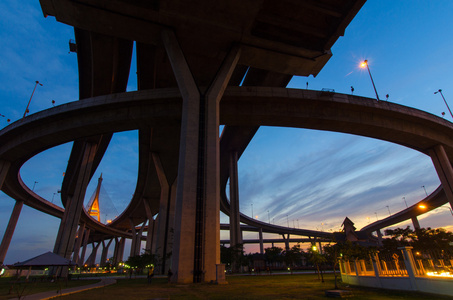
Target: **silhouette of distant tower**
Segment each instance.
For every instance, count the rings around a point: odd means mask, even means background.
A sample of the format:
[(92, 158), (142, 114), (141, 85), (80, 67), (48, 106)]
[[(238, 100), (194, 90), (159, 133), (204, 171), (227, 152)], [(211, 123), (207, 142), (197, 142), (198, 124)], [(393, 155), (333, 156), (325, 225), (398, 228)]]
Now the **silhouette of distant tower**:
[(99, 201), (99, 197), (102, 180), (102, 172), (98, 180), (98, 184), (96, 190), (95, 195), (91, 202), (91, 203), (88, 204), (88, 213), (91, 217), (96, 218), (99, 223), (100, 221), (100, 214)]

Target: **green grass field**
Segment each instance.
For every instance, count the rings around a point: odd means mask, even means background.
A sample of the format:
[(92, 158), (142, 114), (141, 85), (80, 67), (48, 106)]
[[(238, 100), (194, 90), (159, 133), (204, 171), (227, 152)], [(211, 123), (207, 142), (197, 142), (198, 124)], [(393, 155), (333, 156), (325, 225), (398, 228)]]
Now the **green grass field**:
[(100, 281), (99, 279), (85, 280), (75, 280), (67, 281), (47, 282), (49, 281), (41, 282), (41, 278), (34, 278), (36, 279), (30, 278), (29, 282), (26, 282), (23, 276), (20, 281), (15, 280), (15, 278), (9, 277), (5, 278), (0, 278), (0, 300), (4, 300), (14, 298), (19, 298), (19, 296), (25, 296), (42, 292), (55, 290), (55, 292), (58, 290), (68, 288), (92, 284)]
[[(330, 299), (325, 296), (325, 290), (334, 288), (334, 278), (332, 274), (325, 275), (325, 283), (319, 282), (317, 275), (306, 274), (302, 275), (227, 276), (227, 285), (203, 284), (189, 284), (185, 285), (169, 284), (165, 278), (154, 278), (152, 283), (148, 284), (146, 278), (131, 279), (118, 279), (117, 284), (61, 297), (65, 299), (132, 299), (136, 300), (165, 299), (252, 299), (260, 300), (275, 299)], [(340, 288), (352, 292), (346, 299), (364, 299), (368, 300), (381, 299), (453, 299), (452, 297), (444, 297), (411, 292), (404, 292), (345, 286), (340, 283)], [(0, 299), (7, 299), (13, 297), (5, 297), (3, 285)], [(77, 283), (76, 279), (69, 284)]]

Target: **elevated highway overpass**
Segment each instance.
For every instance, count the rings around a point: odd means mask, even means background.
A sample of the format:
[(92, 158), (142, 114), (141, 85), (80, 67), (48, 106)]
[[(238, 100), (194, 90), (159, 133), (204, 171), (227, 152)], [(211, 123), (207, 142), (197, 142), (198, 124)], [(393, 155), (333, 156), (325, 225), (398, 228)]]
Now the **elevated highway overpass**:
[[(58, 21), (74, 27), (79, 71), (79, 100), (31, 115), (12, 124), (0, 132), (0, 188), (15, 199), (18, 206), (25, 204), (44, 212), (62, 218), (54, 252), (69, 258), (73, 252), (76, 235), (85, 233), (92, 241), (100, 241), (108, 237), (141, 238), (141, 230), (157, 213), (157, 254), (162, 257), (172, 251), (173, 280), (179, 283), (218, 280), (216, 266), (220, 261), (219, 250), (220, 210), (231, 216), (237, 234), (240, 222), (270, 230), (285, 230), (252, 219), (238, 212), (237, 198), (228, 200), (225, 191), (227, 180), (236, 174), (235, 164), (259, 127), (263, 125), (331, 130), (376, 138), (404, 145), (431, 156), (450, 204), (453, 197), (451, 163), (453, 148), (451, 123), (424, 112), (390, 103), (355, 96), (284, 88), (293, 75), (316, 76), (332, 55), (330, 49), (365, 2), (361, 0), (309, 1), (226, 1), (220, 4), (205, 0), (189, 1), (161, 1), (40, 0), (44, 16), (54, 16)], [(109, 225), (100, 224), (89, 217), (82, 207), (86, 189), (110, 142), (113, 133), (127, 130), (139, 130), (139, 168), (135, 193), (124, 212)], [(74, 141), (61, 191), (64, 210), (39, 197), (23, 184), (19, 170), (28, 159), (48, 148)], [(138, 91), (125, 93), (135, 44), (136, 49)], [(328, 237), (323, 232), (305, 231), (308, 236)], [(221, 124), (226, 125), (220, 141), (218, 129)], [(160, 268), (163, 273), (169, 262), (164, 261)], [(13, 212), (13, 221), (19, 215)]]

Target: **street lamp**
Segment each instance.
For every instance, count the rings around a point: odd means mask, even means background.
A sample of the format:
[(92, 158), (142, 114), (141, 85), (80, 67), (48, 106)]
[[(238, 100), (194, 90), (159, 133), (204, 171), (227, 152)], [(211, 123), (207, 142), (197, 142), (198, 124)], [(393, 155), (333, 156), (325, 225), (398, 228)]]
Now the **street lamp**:
[(271, 222), (270, 221), (270, 217), (269, 210), (267, 210), (268, 214), (269, 225)]
[(452, 118), (453, 118), (453, 115), (444, 97), (441, 89), (437, 90), (439, 91), (434, 92), (434, 94), (440, 93), (443, 99), (443, 100), (447, 107), (449, 111)]
[(25, 117), (29, 110), (28, 111), (29, 107), (29, 106), (35, 91), (38, 84), (41, 86), (42, 86), (44, 85), (38, 82), (40, 81), (36, 81), (35, 84), (35, 86), (32, 93), (27, 105), (26, 109), (24, 113), (23, 118)]
[(388, 205), (386, 206), (388, 209), (389, 215), (391, 215), (390, 210)]
[[(450, 207), (440, 206), (435, 209), (440, 208), (448, 209), (452, 216), (453, 216), (453, 211)], [(427, 209), (427, 206), (424, 204), (420, 204), (418, 207), (421, 209)]]
[(289, 223), (288, 214), (286, 215), (287, 217), (287, 223), (289, 229)]
[(35, 181), (34, 180), (34, 184), (32, 190), (33, 191), (34, 191), (35, 185), (39, 182)]
[(424, 190), (426, 195), (427, 196), (428, 196), (425, 186), (423, 186), (425, 185), (421, 186)]
[(406, 206), (406, 208), (408, 208), (407, 201), (406, 203), (405, 197), (402, 197), (402, 199), (403, 199)]
[(376, 99), (379, 101), (380, 101), (375, 85), (374, 81), (371, 74), (368, 64), (368, 62), (369, 61), (365, 60), (361, 63), (361, 67), (364, 68), (366, 67), (368, 71), (373, 87), (376, 95)]

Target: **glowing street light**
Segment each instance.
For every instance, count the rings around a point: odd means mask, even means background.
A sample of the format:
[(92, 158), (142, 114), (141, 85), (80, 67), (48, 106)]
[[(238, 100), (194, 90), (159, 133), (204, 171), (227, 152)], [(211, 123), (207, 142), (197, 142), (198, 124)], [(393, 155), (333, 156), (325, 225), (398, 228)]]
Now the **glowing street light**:
[(376, 99), (379, 101), (380, 101), (375, 85), (374, 81), (371, 74), (368, 64), (368, 61), (366, 60), (364, 60), (361, 64), (360, 66), (363, 68), (365, 68), (366, 67), (368, 71), (373, 87), (376, 95)]
[[(453, 211), (450, 207), (440, 206), (435, 209), (437, 209), (441, 208), (446, 209), (448, 209), (452, 216), (453, 216)], [(418, 207), (421, 209), (427, 209), (427, 206), (424, 204), (420, 204)]]
[(444, 97), (441, 89), (437, 90), (439, 91), (434, 92), (434, 94), (440, 93), (443, 99), (443, 100), (447, 107), (449, 111), (452, 118), (453, 118), (453, 115)]
[(44, 85), (38, 82), (40, 81), (36, 81), (35, 86), (32, 93), (28, 103), (25, 111), (23, 117), (24, 118), (29, 111), (29, 106), (35, 91), (38, 84), (41, 86), (42, 86)]

